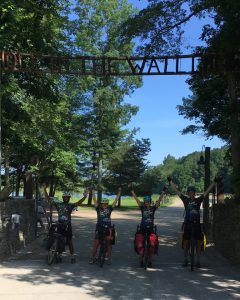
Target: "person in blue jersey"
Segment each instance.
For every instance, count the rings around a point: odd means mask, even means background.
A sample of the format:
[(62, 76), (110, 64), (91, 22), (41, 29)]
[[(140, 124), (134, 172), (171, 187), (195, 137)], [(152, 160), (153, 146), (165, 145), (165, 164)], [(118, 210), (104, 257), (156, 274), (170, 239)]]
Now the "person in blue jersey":
[(191, 236), (191, 227), (193, 222), (196, 224), (194, 232), (195, 236), (194, 238), (197, 240), (197, 256), (196, 267), (199, 268), (201, 267), (200, 261), (201, 251), (203, 240), (203, 235), (200, 222), (200, 208), (202, 203), (204, 199), (209, 193), (213, 189), (215, 182), (210, 185), (202, 195), (196, 197), (196, 190), (194, 186), (189, 186), (187, 189), (187, 195), (185, 195), (181, 192), (179, 190), (173, 182), (171, 176), (168, 176), (167, 179), (170, 185), (175, 192), (180, 198), (184, 204), (185, 212), (185, 216), (183, 226), (183, 240), (184, 260), (183, 267), (188, 267), (188, 255)]
[(70, 252), (71, 256), (71, 263), (75, 263), (74, 248), (72, 238), (73, 235), (72, 232), (71, 215), (74, 209), (78, 206), (80, 206), (87, 197), (88, 193), (87, 191), (84, 191), (83, 196), (80, 200), (74, 203), (69, 203), (71, 196), (71, 195), (68, 191), (63, 192), (62, 197), (62, 201), (52, 200), (47, 191), (46, 186), (44, 186), (45, 199), (49, 204), (54, 206), (56, 209), (58, 213), (58, 221), (61, 222), (64, 220), (67, 224), (67, 228), (66, 232), (64, 232), (65, 237), (66, 235), (66, 243), (69, 247)]
[(121, 193), (121, 188), (119, 188), (115, 199), (111, 206), (110, 204), (109, 206), (109, 199), (105, 198), (102, 198), (100, 203), (97, 201), (96, 196), (94, 190), (92, 192), (94, 204), (97, 214), (97, 222), (96, 226), (94, 243), (93, 247), (92, 256), (89, 261), (91, 264), (96, 262), (97, 260), (96, 255), (100, 242), (99, 237), (99, 233), (101, 229), (102, 225), (103, 226), (108, 229), (108, 234), (106, 238), (107, 240), (107, 247), (106, 260), (108, 264), (111, 264), (111, 253), (112, 247), (111, 242), (113, 238), (112, 231), (112, 229), (111, 214), (117, 203), (120, 197)]
[[(133, 189), (131, 182), (128, 186), (132, 195), (136, 201), (141, 211), (141, 217), (142, 215), (140, 226), (139, 233), (145, 236), (146, 230), (150, 233), (154, 233), (154, 219), (156, 210), (159, 208), (160, 204), (164, 197), (166, 189), (164, 188), (154, 205), (152, 205), (152, 200), (151, 196), (144, 196), (143, 201), (143, 202), (139, 200)], [(143, 257), (141, 253), (139, 255), (140, 261), (140, 265), (142, 268), (143, 264)], [(152, 263), (151, 256), (150, 254), (149, 264), (148, 262), (148, 267), (152, 267)]]

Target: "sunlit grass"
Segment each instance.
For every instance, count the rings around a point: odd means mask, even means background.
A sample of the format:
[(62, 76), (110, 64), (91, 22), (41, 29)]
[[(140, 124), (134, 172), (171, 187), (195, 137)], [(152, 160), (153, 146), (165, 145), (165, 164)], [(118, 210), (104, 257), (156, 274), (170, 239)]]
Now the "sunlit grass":
[[(137, 209), (138, 207), (138, 206), (134, 198), (129, 196), (123, 196), (121, 199), (121, 207), (122, 209), (126, 208), (127, 209)], [(161, 207), (170, 206), (174, 197), (168, 196), (169, 197), (165, 197), (164, 202), (161, 203)], [(92, 207), (87, 206), (88, 200), (87, 198), (83, 203), (83, 207), (81, 208), (91, 209)], [(152, 195), (153, 203), (155, 203), (159, 196), (156, 194)], [(113, 196), (114, 197), (109, 196), (109, 204), (111, 205), (114, 201), (115, 197)], [(79, 199), (80, 198), (72, 197), (71, 199), (71, 203), (77, 202)], [(140, 201), (142, 201), (142, 197), (139, 197)]]

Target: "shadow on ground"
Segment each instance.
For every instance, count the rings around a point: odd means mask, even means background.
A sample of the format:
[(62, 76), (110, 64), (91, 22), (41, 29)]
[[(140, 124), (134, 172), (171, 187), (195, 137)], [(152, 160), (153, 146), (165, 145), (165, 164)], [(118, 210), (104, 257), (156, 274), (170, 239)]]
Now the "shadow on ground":
[(90, 265), (88, 261), (92, 247), (95, 224), (95, 212), (85, 215), (79, 211), (73, 218), (73, 223), (75, 235), (74, 240), (77, 258), (77, 264), (70, 264), (70, 257), (66, 254), (62, 263), (49, 266), (44, 262), (46, 253), (43, 247), (35, 247), (31, 253), (13, 260), (9, 260), (2, 263), (2, 268), (7, 269), (2, 276), (3, 280), (28, 283), (33, 287), (44, 285), (46, 290), (56, 284), (66, 287), (76, 287), (81, 289), (81, 295), (86, 295), (93, 299), (136, 299), (140, 300), (147, 299), (219, 299), (235, 299), (240, 298), (240, 268), (232, 265), (218, 254), (213, 247), (209, 247), (208, 251), (202, 261), (203, 268), (194, 272), (181, 267), (182, 255), (179, 243), (179, 238), (182, 215), (182, 208), (168, 207), (159, 211), (156, 216), (160, 241), (158, 256), (154, 257), (154, 269), (144, 270), (139, 268), (137, 255), (133, 252), (133, 238), (137, 224), (140, 219), (140, 212), (133, 211), (113, 212), (114, 223), (118, 229), (119, 235), (118, 243), (113, 250), (113, 264), (109, 266), (105, 265), (102, 269), (96, 264)]

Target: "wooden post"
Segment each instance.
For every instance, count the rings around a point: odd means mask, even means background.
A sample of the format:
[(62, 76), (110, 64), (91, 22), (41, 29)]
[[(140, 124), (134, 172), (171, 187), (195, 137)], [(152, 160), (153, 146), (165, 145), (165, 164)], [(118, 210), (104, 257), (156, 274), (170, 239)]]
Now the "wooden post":
[[(210, 183), (210, 147), (205, 147), (205, 165), (204, 163), (205, 171), (204, 186), (204, 190), (205, 190), (209, 187)], [(207, 232), (209, 228), (209, 195), (208, 195), (204, 198), (203, 207), (203, 222), (205, 231)]]

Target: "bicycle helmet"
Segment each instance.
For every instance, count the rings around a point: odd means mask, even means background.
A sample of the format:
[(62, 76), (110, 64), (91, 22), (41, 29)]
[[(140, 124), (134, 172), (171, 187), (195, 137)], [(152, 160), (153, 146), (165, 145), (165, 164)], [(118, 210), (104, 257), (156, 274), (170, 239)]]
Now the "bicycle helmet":
[(152, 198), (151, 200), (151, 196), (144, 196), (143, 201), (146, 202), (151, 202)]
[(109, 204), (109, 199), (105, 198), (102, 198), (101, 203), (102, 204)]
[(62, 195), (62, 197), (71, 197), (71, 196), (70, 192), (64, 191)]
[(196, 193), (196, 188), (193, 186), (189, 186), (187, 189), (187, 193), (191, 192)]

